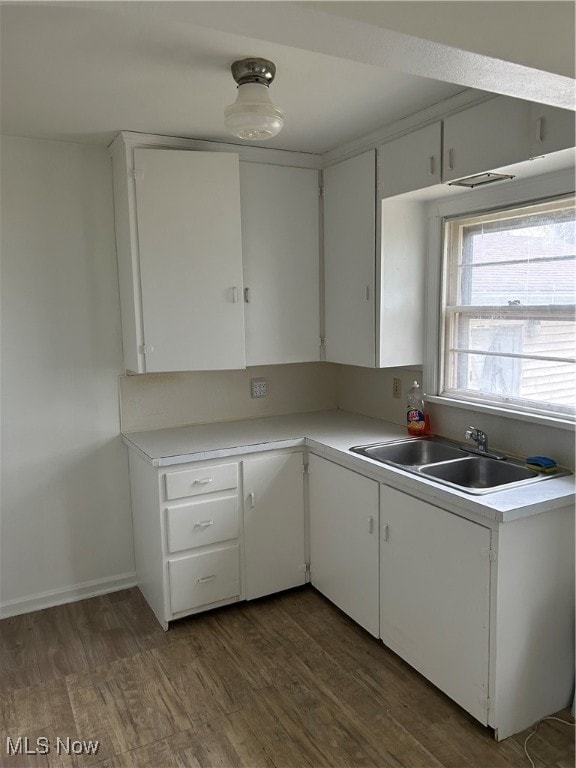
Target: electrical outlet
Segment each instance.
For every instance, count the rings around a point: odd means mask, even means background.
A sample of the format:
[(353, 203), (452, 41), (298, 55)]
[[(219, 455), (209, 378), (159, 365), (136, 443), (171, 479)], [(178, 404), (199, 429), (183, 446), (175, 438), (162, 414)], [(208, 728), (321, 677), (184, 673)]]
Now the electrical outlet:
[(250, 380), (251, 394), (252, 399), (266, 397), (267, 393), (267, 384), (265, 378), (255, 378)]
[(401, 397), (401, 379), (399, 378), (393, 378), (393, 389), (392, 394), (393, 398), (400, 399)]

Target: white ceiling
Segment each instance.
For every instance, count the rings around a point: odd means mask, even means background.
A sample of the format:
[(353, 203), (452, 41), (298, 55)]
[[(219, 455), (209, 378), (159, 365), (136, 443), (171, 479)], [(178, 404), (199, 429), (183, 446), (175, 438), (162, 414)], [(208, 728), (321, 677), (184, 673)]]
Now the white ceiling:
[[(223, 128), (223, 108), (235, 99), (235, 86), (229, 68), (234, 59), (254, 55), (273, 59), (279, 70), (270, 92), (273, 100), (285, 110), (285, 129), (265, 146), (322, 153), (442, 100), (465, 89), (466, 79), (440, 73), (437, 80), (401, 71), (402, 67), (362, 62), (347, 52), (345, 39), (335, 40), (339, 55), (328, 55), (311, 46), (282, 44), (282, 23), (277, 23), (273, 34), (254, 33), (254, 38), (232, 33), (229, 28), (246, 32), (248, 11), (234, 25), (234, 15), (244, 6), (251, 12), (268, 10), (272, 22), (276, 12), (292, 13), (294, 3), (111, 2), (43, 3), (31, 4), (20, 2), (1, 6), (0, 118), (2, 134), (107, 144), (120, 129), (223, 141), (230, 141)], [(329, 17), (302, 6), (296, 10), (311, 13), (310, 19)]]

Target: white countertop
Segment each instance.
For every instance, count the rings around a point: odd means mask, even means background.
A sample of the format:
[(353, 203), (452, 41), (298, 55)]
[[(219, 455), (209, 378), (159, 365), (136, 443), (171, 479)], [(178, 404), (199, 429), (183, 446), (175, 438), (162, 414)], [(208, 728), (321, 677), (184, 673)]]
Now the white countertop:
[(574, 476), (553, 477), (541, 482), (483, 495), (470, 495), (432, 482), (351, 452), (350, 447), (407, 437), (404, 427), (381, 420), (342, 411), (323, 411), (307, 413), (128, 433), (123, 434), (124, 443), (155, 466), (162, 467), (277, 449), (305, 446), (313, 453), (335, 461), (362, 474), (472, 520), (486, 524), (505, 522), (574, 504), (575, 498)]

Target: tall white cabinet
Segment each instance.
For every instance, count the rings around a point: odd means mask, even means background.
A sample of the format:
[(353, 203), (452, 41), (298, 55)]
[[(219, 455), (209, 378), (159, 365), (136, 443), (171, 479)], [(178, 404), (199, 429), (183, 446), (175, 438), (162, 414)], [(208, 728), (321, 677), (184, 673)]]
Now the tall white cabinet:
[(320, 360), (319, 259), (319, 183), (318, 170), (250, 162), (240, 162), (240, 176), (246, 341), (246, 362), (248, 366), (315, 361)]

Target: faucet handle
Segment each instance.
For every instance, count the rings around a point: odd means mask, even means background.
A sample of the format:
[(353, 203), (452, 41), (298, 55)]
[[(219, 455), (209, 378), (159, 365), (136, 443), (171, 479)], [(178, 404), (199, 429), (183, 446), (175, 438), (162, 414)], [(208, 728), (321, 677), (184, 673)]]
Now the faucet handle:
[(468, 439), (474, 439), (478, 433), (478, 432), (477, 428), (471, 426), (466, 430), (465, 434), (465, 438)]

